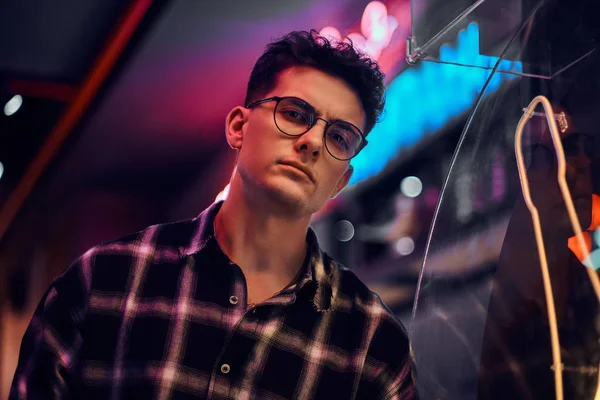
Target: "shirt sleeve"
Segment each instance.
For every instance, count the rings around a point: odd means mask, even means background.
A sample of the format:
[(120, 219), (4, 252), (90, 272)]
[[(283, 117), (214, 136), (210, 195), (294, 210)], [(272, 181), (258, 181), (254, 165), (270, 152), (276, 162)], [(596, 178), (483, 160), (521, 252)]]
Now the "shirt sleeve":
[(81, 264), (83, 259), (79, 259), (54, 281), (42, 298), (23, 337), (17, 366), (8, 400), (27, 399), (69, 399), (73, 383), (73, 372), (82, 340), (80, 325), (87, 306), (87, 280)]
[(400, 371), (395, 373), (392, 380), (390, 382), (382, 399), (387, 400), (417, 400), (417, 394), (413, 378), (411, 365), (410, 361), (407, 359)]
[(375, 362), (371, 365), (378, 365), (374, 384), (368, 396), (370, 398), (376, 398), (384, 400), (412, 400), (417, 398), (413, 375), (412, 359), (407, 335), (405, 330), (399, 321), (388, 317), (381, 321), (373, 337), (369, 348), (367, 357)]

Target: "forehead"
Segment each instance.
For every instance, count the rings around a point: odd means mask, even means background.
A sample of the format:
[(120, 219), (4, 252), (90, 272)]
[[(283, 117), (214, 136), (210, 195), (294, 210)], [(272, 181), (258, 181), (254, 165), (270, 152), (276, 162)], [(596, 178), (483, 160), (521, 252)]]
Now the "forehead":
[(324, 119), (340, 119), (350, 122), (359, 127), (364, 128), (365, 120), (364, 110), (359, 97), (353, 89), (342, 79), (310, 67), (293, 67), (280, 72), (276, 86), (268, 96), (296, 96), (310, 103)]

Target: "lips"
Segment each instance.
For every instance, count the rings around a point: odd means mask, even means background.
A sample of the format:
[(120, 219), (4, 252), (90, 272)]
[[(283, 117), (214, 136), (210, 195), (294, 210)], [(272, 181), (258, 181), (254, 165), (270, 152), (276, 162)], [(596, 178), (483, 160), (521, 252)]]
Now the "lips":
[(295, 168), (306, 174), (311, 181), (314, 182), (314, 176), (312, 172), (308, 167), (301, 163), (295, 161), (287, 160), (285, 161), (281, 161), (280, 164), (290, 166)]

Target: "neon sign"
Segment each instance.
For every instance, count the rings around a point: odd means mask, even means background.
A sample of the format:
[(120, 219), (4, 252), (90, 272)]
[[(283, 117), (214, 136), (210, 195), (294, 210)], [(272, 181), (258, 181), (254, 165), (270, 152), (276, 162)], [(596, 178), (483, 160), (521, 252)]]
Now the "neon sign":
[[(360, 50), (369, 55), (373, 59), (377, 60), (381, 54), (382, 50), (389, 45), (393, 33), (398, 27), (398, 20), (393, 16), (388, 15), (387, 7), (381, 1), (372, 1), (366, 6), (361, 19), (361, 33), (354, 32), (347, 35), (347, 39), (351, 40), (355, 48)], [(338, 30), (330, 25), (322, 29), (318, 34), (338, 41), (342, 41), (342, 36)]]
[[(410, 68), (393, 80), (388, 86), (386, 94), (386, 104), (382, 118), (368, 136), (369, 143), (358, 156), (353, 159), (354, 173), (349, 184), (354, 184), (380, 173), (389, 162), (396, 157), (401, 150), (411, 147), (426, 136), (439, 130), (449, 121), (465, 112), (471, 107), (489, 76), (493, 67), (499, 58), (479, 54), (479, 26), (474, 21), (458, 34), (456, 45), (444, 44), (440, 50), (440, 60), (448, 63), (463, 64), (459, 65), (431, 62), (423, 62), (416, 67)], [(486, 94), (494, 92), (502, 82), (514, 79), (517, 75), (496, 73), (490, 82)], [(499, 69), (516, 73), (522, 72), (522, 62), (503, 60)]]

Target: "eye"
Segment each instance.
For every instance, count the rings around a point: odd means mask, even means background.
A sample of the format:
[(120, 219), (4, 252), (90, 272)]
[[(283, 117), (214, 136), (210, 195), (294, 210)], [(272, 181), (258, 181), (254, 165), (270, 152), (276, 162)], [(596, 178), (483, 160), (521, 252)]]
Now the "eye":
[(302, 120), (304, 120), (305, 119), (303, 114), (296, 110), (287, 110), (286, 112), (288, 116), (289, 117), (293, 119)]
[(327, 133), (327, 138), (328, 142), (340, 149), (347, 150), (350, 148), (350, 139), (349, 141), (350, 134), (342, 129), (336, 129), (337, 127), (333, 126)]
[(308, 113), (304, 110), (298, 107), (286, 106), (287, 107), (282, 107), (278, 110), (278, 114), (279, 114), (286, 120), (290, 122), (301, 124), (308, 124), (309, 120)]
[(348, 142), (345, 137), (337, 133), (334, 133), (334, 139), (339, 145), (345, 147), (343, 148), (348, 148), (349, 145)]

